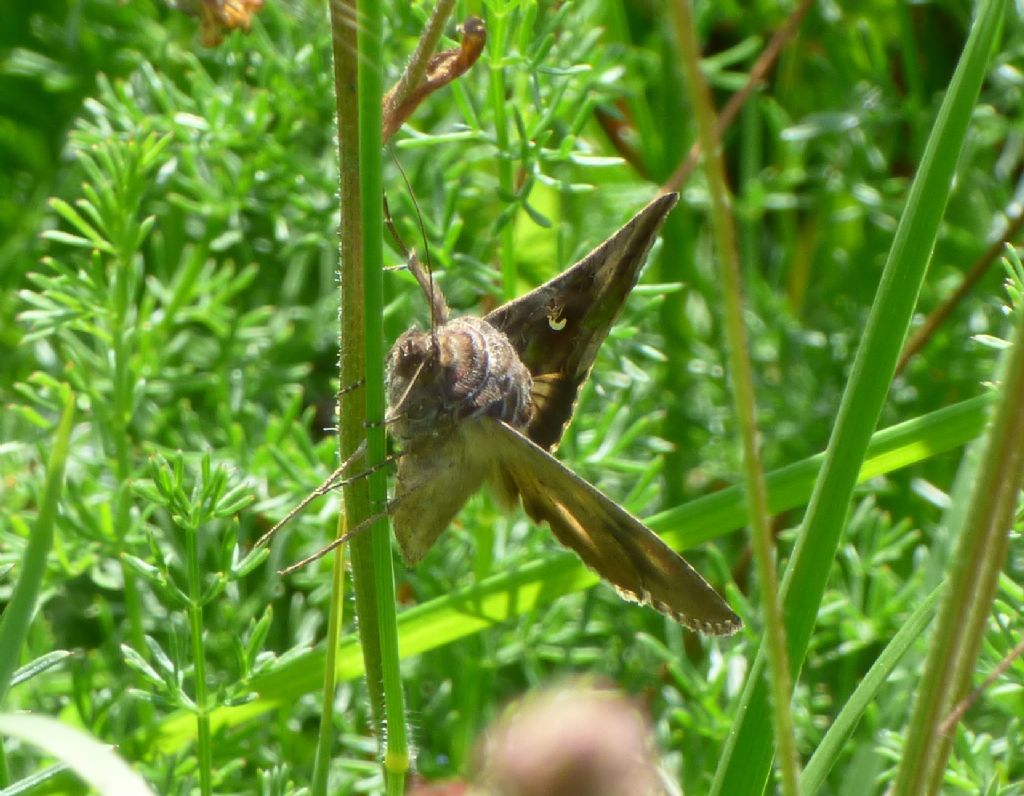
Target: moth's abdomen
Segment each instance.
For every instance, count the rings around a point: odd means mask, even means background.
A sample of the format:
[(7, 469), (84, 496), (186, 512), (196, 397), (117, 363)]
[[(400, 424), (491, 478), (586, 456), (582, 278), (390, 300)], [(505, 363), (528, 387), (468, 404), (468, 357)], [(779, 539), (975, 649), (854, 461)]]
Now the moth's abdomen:
[(506, 336), (482, 319), (467, 317), (453, 320), (432, 333), (409, 330), (398, 339), (389, 354), (387, 367), (389, 412), (393, 416), (395, 433), (401, 440), (441, 433), (458, 421), (486, 416), (504, 421), (518, 429), (525, 428), (532, 416), (530, 397), (532, 382), (530, 374)]

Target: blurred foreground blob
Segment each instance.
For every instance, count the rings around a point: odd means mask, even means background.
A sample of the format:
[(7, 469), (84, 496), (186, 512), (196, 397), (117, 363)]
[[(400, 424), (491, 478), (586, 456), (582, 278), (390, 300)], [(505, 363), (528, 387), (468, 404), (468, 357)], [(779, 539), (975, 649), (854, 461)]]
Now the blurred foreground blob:
[(251, 27), (253, 16), (263, 8), (263, 0), (172, 0), (171, 5), (189, 16), (200, 17), (200, 41), (204, 46), (211, 47), (219, 45), (223, 40), (225, 33), (238, 29), (248, 32)]
[(405, 796), (471, 796), (467, 785), (461, 781), (441, 782), (426, 782), (414, 777), (411, 785)]
[(589, 685), (577, 684), (543, 692), (511, 705), (504, 716), (485, 733), (477, 753), (476, 770), (468, 793), (492, 796), (651, 796), (665, 793), (658, 773), (652, 733), (649, 723), (636, 704), (619, 693)]

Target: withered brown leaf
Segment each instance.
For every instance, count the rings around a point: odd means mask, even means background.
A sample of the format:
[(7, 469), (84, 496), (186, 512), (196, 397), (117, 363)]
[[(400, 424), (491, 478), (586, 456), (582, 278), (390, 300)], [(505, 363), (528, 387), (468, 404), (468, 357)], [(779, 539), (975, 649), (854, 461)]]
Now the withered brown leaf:
[(423, 101), (426, 97), (447, 85), (468, 71), (479, 58), (486, 43), (486, 25), (480, 17), (470, 16), (459, 27), (461, 42), (459, 47), (437, 53), (429, 61), (422, 79), (415, 86), (405, 86), (402, 80), (388, 91), (383, 99), (382, 139), (387, 142)]

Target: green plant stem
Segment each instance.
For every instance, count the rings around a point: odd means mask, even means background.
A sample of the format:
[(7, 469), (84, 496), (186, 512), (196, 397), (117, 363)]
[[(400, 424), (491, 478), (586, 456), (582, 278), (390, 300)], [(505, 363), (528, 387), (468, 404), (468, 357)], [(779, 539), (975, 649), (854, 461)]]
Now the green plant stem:
[[(361, 56), (355, 28), (348, 21), (358, 15), (355, 3), (348, 3), (346, 13), (337, 13), (338, 6), (331, 2), (334, 49), (335, 77), (339, 139), (340, 193), (341, 212), (340, 219), (340, 379), (343, 386), (358, 384), (365, 378), (366, 364), (364, 345), (365, 324), (364, 311), (363, 225), (360, 204), (361, 181), (359, 168), (360, 156), (359, 123), (358, 62)], [(367, 420), (365, 395), (358, 390), (345, 391), (338, 405), (340, 460), (347, 461), (363, 440)], [(369, 515), (369, 498), (366, 481), (361, 479), (344, 491), (346, 516), (350, 518)], [(371, 714), (378, 724), (383, 721), (383, 695), (370, 686)], [(373, 599), (372, 591), (368, 594), (357, 584), (357, 602)], [(363, 545), (356, 539), (352, 544), (354, 558), (359, 556)], [(375, 610), (368, 613), (363, 621), (375, 626)], [(368, 681), (380, 672), (368, 669)]]
[(920, 691), (916, 701), (893, 793), (899, 794), (935, 794), (941, 791), (945, 769), (955, 734), (954, 728), (944, 726), (944, 719), (969, 690), (996, 593), (998, 577), (1005, 560), (1016, 507), (1024, 480), (1024, 353), (1024, 310), (1017, 310), (1018, 326), (1003, 376), (1002, 397), (989, 433), (960, 536), (952, 573), (932, 642)]
[(729, 365), (743, 453), (745, 495), (750, 518), (752, 540), (764, 607), (770, 678), (772, 689), (773, 724), (778, 745), (782, 791), (789, 796), (795, 796), (798, 788), (799, 768), (790, 704), (792, 689), (776, 569), (775, 550), (771, 532), (765, 484), (759, 449), (752, 371), (748, 355), (748, 341), (742, 315), (741, 280), (734, 219), (731, 212), (710, 90), (700, 70), (698, 45), (690, 0), (676, 0), (674, 18), (690, 102), (695, 114), (711, 199), (711, 217), (721, 275)]
[[(362, 226), (360, 203), (357, 72), (359, 55), (356, 30), (350, 21), (358, 18), (354, 0), (328, 2), (332, 30), (333, 60), (338, 139), (340, 207), (339, 235), (340, 281), (339, 349), (340, 353), (340, 378), (343, 385), (358, 384), (364, 373), (362, 297), (363, 289), (362, 248)], [(323, 796), (327, 793), (332, 746), (334, 741), (333, 712), (337, 679), (336, 667), (333, 663), (340, 642), (344, 588), (344, 548), (342, 544), (333, 555), (332, 585), (325, 645), (327, 654), (321, 673), (321, 713), (311, 790), (314, 796)], [(339, 441), (340, 461), (346, 461), (359, 444), (366, 419), (365, 401), (357, 400), (357, 391), (342, 391), (338, 401)], [(349, 517), (368, 515), (369, 499), (365, 479), (343, 490), (344, 508), (336, 531), (342, 533)], [(383, 697), (373, 686), (380, 668), (373, 668), (375, 656), (363, 654), (366, 666), (371, 717), (376, 731), (383, 720)], [(357, 603), (373, 602), (372, 590), (356, 589)], [(367, 633), (374, 631), (374, 611), (367, 611), (369, 628), (360, 628)]]
[[(111, 335), (113, 346), (112, 400), (113, 438), (115, 454), (115, 472), (118, 484), (114, 506), (115, 529), (121, 549), (124, 550), (126, 533), (131, 526), (131, 500), (130, 481), (132, 473), (130, 429), (133, 400), (133, 385), (129, 368), (131, 352), (130, 335), (128, 324), (129, 304), (131, 300), (130, 277), (132, 265), (132, 252), (123, 252), (114, 260), (113, 269)], [(125, 604), (130, 642), (135, 649), (141, 651), (146, 649), (141, 596), (134, 571), (122, 562), (121, 567), (124, 586)], [(148, 703), (142, 703), (139, 708), (145, 713), (152, 713)]]
[[(977, 17), (931, 133), (896, 233), (839, 410), (822, 469), (783, 581), (784, 607), (790, 662), (795, 677), (802, 665), (864, 456), (888, 390), (946, 206), (958, 157), (967, 131), (1005, 5), (1004, 0), (981, 3)], [(758, 655), (747, 682), (725, 752), (721, 759), (712, 794), (761, 793), (770, 770), (773, 740), (767, 728), (767, 695), (761, 677), (764, 661), (763, 649)]]
[[(123, 244), (126, 235), (122, 234), (112, 267), (111, 314), (111, 336), (113, 349), (112, 398), (112, 427), (117, 485), (114, 509), (114, 529), (120, 550), (126, 553), (126, 538), (131, 524), (131, 493), (130, 482), (132, 474), (130, 427), (133, 403), (133, 383), (130, 368), (132, 330), (129, 325), (129, 310), (132, 299), (132, 284), (133, 250)], [(121, 559), (121, 566), (129, 642), (140, 653), (146, 649), (141, 595), (134, 571)], [(144, 701), (138, 705), (143, 725), (153, 718), (153, 705)], [(125, 207), (136, 207), (125, 203)]]
[[(514, 173), (514, 162), (509, 156), (511, 146), (507, 108), (505, 75), (502, 62), (508, 39), (508, 12), (495, 10), (489, 19), (490, 29), (488, 36), (489, 43), (487, 49), (490, 74), (490, 99), (494, 115), (494, 127), (498, 153), (497, 164), (499, 188), (503, 196), (511, 197), (515, 194)], [(517, 293), (517, 270), (515, 258), (514, 222), (510, 220), (501, 230), (500, 260), (505, 301), (512, 299)]]
[[(368, 467), (384, 460), (383, 309), (383, 252), (381, 104), (383, 54), (381, 50), (382, 12), (378, 4), (368, 3), (340, 8), (331, 3), (339, 141), (341, 224), (340, 378), (343, 386), (364, 382), (363, 389), (346, 392), (339, 401), (339, 444), (342, 460), (346, 460), (366, 438)], [(386, 524), (380, 522), (351, 542), (352, 577), (371, 711), (383, 756), (386, 793), (402, 794), (409, 760), (397, 639), (396, 611), (390, 541)], [(386, 482), (380, 469), (367, 479), (360, 479), (344, 491), (345, 515), (350, 528), (386, 508)], [(336, 667), (328, 665), (324, 672), (324, 694), (333, 698)], [(318, 755), (317, 787), (326, 788), (326, 751)], [(335, 577), (331, 611), (341, 612), (340, 577)], [(326, 641), (331, 647), (339, 644), (340, 618), (328, 621), (335, 634)], [(361, 21), (353, 36), (346, 21), (354, 18)], [(322, 738), (320, 750), (329, 748), (328, 739)], [(330, 732), (322, 723), (321, 733)]]
[[(383, 220), (382, 109), (384, 54), (382, 48), (383, 10), (378, 2), (360, 3), (361, 25), (358, 30), (359, 162), (364, 281), (364, 360), (366, 364), (366, 416), (373, 421), (364, 431), (367, 438), (368, 461), (373, 470), (369, 480), (370, 511), (381, 512), (387, 508), (386, 472), (378, 466), (386, 457), (385, 433), (383, 295)], [(378, 650), (385, 704), (384, 767), (386, 794), (400, 796), (405, 791), (405, 776), (409, 768), (408, 738), (404, 712), (404, 696), (400, 668), (393, 562), (388, 524), (378, 521), (365, 540), (371, 557), (372, 587), (375, 593)], [(353, 570), (353, 577), (365, 577), (367, 570), (363, 566)], [(362, 636), (365, 656), (370, 639)], [(360, 611), (360, 632), (364, 627), (365, 615)], [(361, 556), (364, 548), (361, 543), (358, 548)], [(353, 560), (358, 546), (353, 545)]]
[(205, 796), (212, 794), (212, 745), (203, 637), (202, 582), (198, 548), (198, 528), (191, 525), (185, 529), (189, 597), (188, 608), (194, 671), (198, 758), (200, 792)]
[[(134, 332), (129, 322), (133, 296), (132, 271), (135, 248), (129, 241), (136, 228), (133, 216), (122, 219), (121, 236), (112, 230), (111, 238), (117, 249), (112, 268), (111, 313), (111, 336), (114, 359), (112, 407), (112, 428), (115, 456), (115, 472), (118, 484), (114, 508), (114, 527), (120, 550), (126, 552), (126, 538), (131, 525), (131, 492), (130, 483), (132, 472), (130, 428), (132, 414), (134, 385), (130, 367)], [(141, 653), (145, 648), (145, 628), (142, 618), (142, 600), (135, 574), (122, 558), (121, 575), (124, 582), (125, 612), (128, 619), (128, 637), (132, 646)], [(154, 709), (150, 703), (142, 702), (138, 707), (143, 724), (152, 719)], [(114, 187), (128, 193), (130, 185), (125, 175), (121, 174), (122, 180)], [(120, 196), (123, 207), (134, 210), (139, 203), (129, 204), (129, 196)], [(113, 172), (109, 179), (117, 179), (119, 173)], [(124, 169), (123, 160), (115, 161)]]

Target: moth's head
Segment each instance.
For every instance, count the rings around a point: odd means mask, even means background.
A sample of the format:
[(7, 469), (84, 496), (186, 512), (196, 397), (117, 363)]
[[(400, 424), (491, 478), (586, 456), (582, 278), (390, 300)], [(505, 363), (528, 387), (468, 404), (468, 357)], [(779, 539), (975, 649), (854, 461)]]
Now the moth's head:
[(390, 351), (387, 366), (388, 418), (396, 436), (401, 440), (442, 435), (450, 431), (453, 425), (462, 420), (487, 417), (506, 422), (518, 429), (526, 427), (532, 415), (531, 395), (532, 379), (507, 337), (482, 319), (463, 316), (428, 333), (412, 329), (400, 336)]
[(404, 439), (429, 433), (438, 426), (446, 412), (444, 371), (439, 340), (436, 331), (424, 332), (412, 327), (396, 340), (387, 357), (386, 374), (389, 419), (393, 424), (392, 429), (396, 437)]

